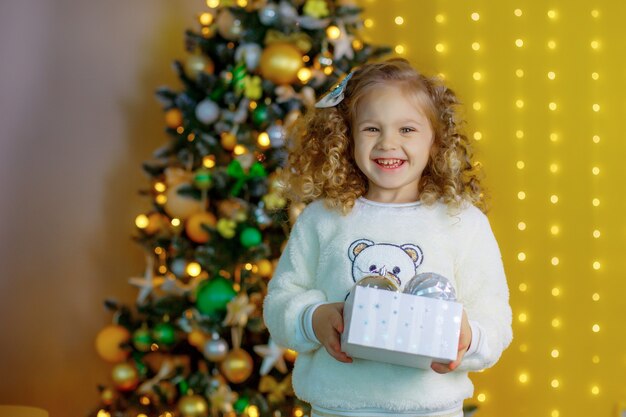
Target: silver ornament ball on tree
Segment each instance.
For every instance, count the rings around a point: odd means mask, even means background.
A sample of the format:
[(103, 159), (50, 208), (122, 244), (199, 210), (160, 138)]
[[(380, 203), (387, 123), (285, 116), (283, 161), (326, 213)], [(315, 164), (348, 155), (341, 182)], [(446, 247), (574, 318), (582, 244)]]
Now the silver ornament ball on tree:
[(215, 362), (219, 362), (225, 358), (229, 351), (227, 342), (223, 339), (216, 333), (214, 333), (211, 339), (206, 342), (203, 349), (204, 356), (209, 360)]
[(259, 10), (258, 12), (260, 21), (265, 25), (268, 26), (274, 25), (278, 20), (279, 16), (278, 15), (278, 8), (276, 4), (271, 3)]
[(215, 122), (219, 118), (220, 112), (220, 108), (216, 103), (209, 99), (203, 100), (196, 106), (195, 111), (196, 118), (201, 122), (208, 125)]
[(267, 132), (270, 142), (271, 146), (275, 148), (284, 146), (284, 129), (281, 125), (273, 124), (267, 128)]
[(259, 64), (262, 51), (261, 46), (255, 43), (244, 43), (237, 48), (235, 52), (235, 60), (238, 62), (243, 59), (246, 65), (246, 67), (249, 71), (253, 71), (257, 68)]

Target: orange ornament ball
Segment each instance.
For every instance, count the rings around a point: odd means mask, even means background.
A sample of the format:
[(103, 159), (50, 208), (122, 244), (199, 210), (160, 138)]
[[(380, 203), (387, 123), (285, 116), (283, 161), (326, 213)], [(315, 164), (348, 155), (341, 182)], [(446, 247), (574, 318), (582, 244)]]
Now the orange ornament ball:
[(277, 42), (271, 44), (264, 49), (260, 61), (260, 71), (263, 77), (279, 85), (286, 84), (290, 84), (296, 81), (298, 72), (303, 66), (302, 55), (301, 51), (291, 43), (281, 42)]
[(210, 233), (206, 231), (203, 225), (205, 225), (211, 228), (215, 228), (217, 221), (216, 216), (209, 212), (201, 212), (190, 215), (185, 224), (185, 230), (188, 238), (197, 243), (207, 243), (210, 239)]
[(223, 148), (228, 151), (232, 151), (235, 147), (237, 144), (237, 139), (235, 135), (229, 132), (225, 132), (221, 134), (221, 136), (220, 141)]
[(162, 215), (163, 214), (156, 212), (148, 214), (148, 225), (142, 230), (148, 235), (153, 235), (159, 232), (166, 230), (169, 226), (169, 221), (166, 216)]
[(165, 121), (166, 125), (170, 128), (175, 129), (181, 126), (183, 122), (183, 115), (181, 110), (177, 108), (171, 108), (165, 112)]
[(105, 360), (112, 363), (118, 363), (124, 361), (128, 356), (130, 352), (122, 348), (121, 345), (128, 342), (131, 336), (130, 332), (125, 327), (118, 325), (109, 325), (101, 330), (96, 337), (95, 344), (97, 353)]
[(134, 390), (137, 386), (139, 381), (137, 369), (133, 365), (126, 363), (121, 363), (114, 366), (112, 370), (112, 377), (115, 387), (120, 391), (130, 391)]

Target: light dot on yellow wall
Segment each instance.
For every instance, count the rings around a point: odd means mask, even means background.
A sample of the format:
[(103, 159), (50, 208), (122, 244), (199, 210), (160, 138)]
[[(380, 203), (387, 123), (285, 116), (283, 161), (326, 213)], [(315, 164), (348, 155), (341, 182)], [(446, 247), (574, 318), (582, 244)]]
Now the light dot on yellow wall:
[(551, 386), (554, 388), (558, 388), (560, 385), (560, 381), (557, 379), (553, 379), (551, 382)]
[(514, 10), (514, 15), (518, 17), (521, 17), (523, 13), (521, 9), (518, 8)]
[(595, 301), (599, 301), (600, 299), (600, 295), (598, 293), (594, 293), (592, 296), (592, 300)]
[(600, 204), (600, 200), (598, 198), (594, 198), (592, 201), (592, 205), (595, 207), (598, 207)]
[(592, 108), (594, 112), (599, 112), (600, 110), (600, 105), (596, 103), (592, 105)]
[(399, 16), (395, 17), (394, 21), (396, 25), (402, 25), (404, 22), (404, 20), (402, 16)]
[(521, 192), (518, 192), (517, 196), (519, 200), (524, 200), (526, 197), (526, 193), (523, 191), (519, 191)]
[(592, 358), (592, 363), (597, 364), (600, 362), (600, 357), (598, 355), (594, 355)]
[(517, 130), (516, 133), (516, 137), (521, 139), (522, 138), (524, 137), (524, 131), (522, 130)]
[(601, 267), (601, 263), (598, 261), (594, 261), (592, 265), (593, 269), (595, 270), (599, 270)]
[(481, 80), (482, 76), (480, 72), (474, 72), (473, 75), (473, 79), (477, 81)]
[(435, 46), (435, 50), (440, 53), (444, 52), (445, 51), (445, 47), (444, 44), (440, 43), (437, 43)]
[(549, 71), (547, 74), (548, 79), (553, 80), (556, 78), (556, 73), (553, 71)]
[(559, 226), (555, 225), (553, 225), (552, 227), (551, 225), (550, 231), (552, 235), (556, 235), (559, 234), (560, 230)]
[(600, 168), (598, 167), (593, 167), (592, 170), (592, 174), (595, 175), (599, 175), (600, 171)]
[(521, 170), (522, 169), (526, 166), (525, 165), (524, 161), (520, 161), (522, 160), (518, 161), (517, 160), (516, 167)]
[(591, 78), (594, 80), (598, 80), (599, 78), (599, 73), (595, 72), (594, 71), (591, 75)]
[(552, 327), (556, 328), (560, 327), (561, 323), (561, 322), (559, 318), (554, 318), (551, 322)]
[(518, 260), (520, 261), (524, 261), (526, 258), (526, 254), (523, 252), (519, 252), (517, 256)]
[(558, 409), (555, 409), (551, 411), (551, 417), (560, 417), (560, 413)]
[(550, 137), (550, 141), (555, 142), (558, 140), (559, 135), (556, 133), (551, 133), (549, 137)]
[(471, 46), (474, 51), (476, 51), (480, 50), (481, 46), (479, 42), (473, 42)]
[(516, 69), (515, 74), (518, 78), (522, 78), (524, 75), (524, 71), (521, 69)]
[(402, 45), (396, 45), (395, 48), (395, 52), (398, 54), (404, 54), (405, 52), (405, 47)]
[(598, 395), (600, 391), (599, 387), (597, 386), (593, 386), (591, 389), (591, 393), (594, 395)]
[(552, 257), (551, 260), (551, 264), (555, 266), (557, 266), (559, 263), (560, 262), (558, 257)]
[(555, 19), (557, 16), (557, 12), (554, 10), (550, 10), (547, 12), (547, 16), (551, 19)]
[(519, 347), (520, 352), (523, 352), (524, 353), (528, 351), (528, 347), (527, 344), (521, 344)]
[(486, 395), (483, 393), (481, 393), (477, 395), (477, 400), (480, 402), (485, 402), (486, 400)]
[(591, 42), (590, 45), (592, 49), (598, 49), (600, 45), (599, 41), (595, 40)]
[(437, 14), (435, 17), (435, 21), (438, 23), (443, 23), (445, 20), (445, 16), (442, 14)]
[(480, 17), (479, 13), (475, 12), (471, 14), (471, 18), (473, 21), (477, 21), (481, 18)]
[(482, 133), (478, 131), (476, 132), (474, 132), (473, 137), (476, 140), (481, 140), (482, 138)]
[(515, 45), (519, 48), (523, 47), (524, 43), (525, 42), (521, 39), (516, 39), (515, 41)]
[(600, 14), (599, 11), (600, 10), (594, 9), (591, 12), (591, 16), (595, 18), (598, 18)]
[(515, 104), (517, 108), (521, 108), (520, 109), (524, 107), (524, 101), (520, 99), (519, 99), (517, 100), (516, 100)]
[(551, 352), (551, 357), (554, 358), (558, 358), (560, 354), (559, 350), (557, 349), (553, 349)]
[(521, 221), (522, 222), (519, 222), (517, 226), (520, 231), (521, 231), (525, 230), (527, 226), (525, 222)]
[(526, 322), (527, 320), (527, 314), (525, 313), (520, 313), (518, 316), (518, 320), (521, 322)]
[(551, 164), (549, 168), (550, 172), (554, 173), (558, 172), (559, 168), (558, 164), (554, 163), (552, 164)]
[(598, 238), (602, 235), (601, 234), (600, 230), (596, 229), (592, 232), (592, 236), (597, 239)]
[(374, 23), (372, 19), (368, 18), (364, 20), (364, 26), (367, 28), (372, 28), (374, 25)]
[(529, 377), (527, 373), (521, 373), (518, 377), (519, 382), (523, 383), (527, 383), (529, 379)]
[(600, 137), (599, 135), (595, 135), (592, 137), (592, 141), (597, 144), (598, 143), (600, 142)]
[(558, 287), (554, 287), (551, 292), (551, 293), (554, 297), (558, 297), (560, 294), (560, 289)]
[(594, 324), (592, 327), (592, 331), (595, 333), (598, 333), (600, 330), (600, 326), (598, 324)]
[(518, 287), (519, 291), (521, 292), (525, 292), (527, 289), (528, 288), (526, 283), (520, 283)]
[(551, 203), (555, 204), (559, 201), (559, 197), (556, 195), (551, 195), (550, 198)]
[(479, 110), (480, 110), (482, 106), (480, 102), (476, 101), (477, 102), (474, 102), (472, 106), (474, 110), (478, 111)]
[(550, 102), (548, 106), (548, 107), (551, 111), (555, 111), (557, 108), (557, 103), (553, 102)]

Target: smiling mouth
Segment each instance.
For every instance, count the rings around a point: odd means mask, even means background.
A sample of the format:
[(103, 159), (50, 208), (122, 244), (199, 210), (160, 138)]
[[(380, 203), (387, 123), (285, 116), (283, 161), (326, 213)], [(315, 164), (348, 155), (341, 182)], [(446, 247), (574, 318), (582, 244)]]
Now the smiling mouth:
[(374, 159), (374, 162), (380, 166), (384, 168), (390, 169), (397, 168), (403, 165), (405, 161), (400, 159)]

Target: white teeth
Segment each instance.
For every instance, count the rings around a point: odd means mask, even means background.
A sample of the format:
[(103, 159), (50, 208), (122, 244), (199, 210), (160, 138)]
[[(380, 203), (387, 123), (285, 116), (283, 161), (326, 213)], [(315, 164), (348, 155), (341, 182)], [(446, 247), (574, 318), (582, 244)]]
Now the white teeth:
[(381, 165), (386, 166), (393, 166), (400, 165), (402, 162), (402, 160), (396, 159), (377, 159), (376, 162)]

